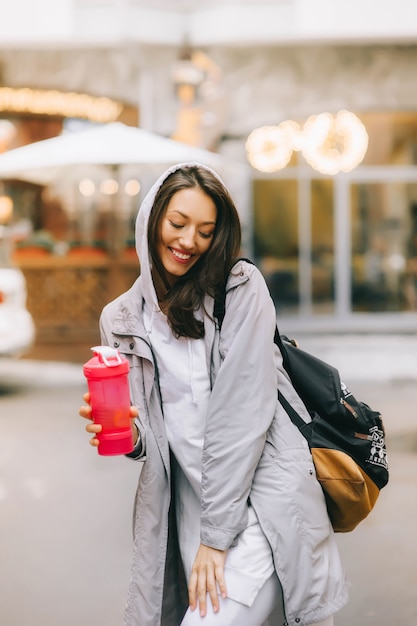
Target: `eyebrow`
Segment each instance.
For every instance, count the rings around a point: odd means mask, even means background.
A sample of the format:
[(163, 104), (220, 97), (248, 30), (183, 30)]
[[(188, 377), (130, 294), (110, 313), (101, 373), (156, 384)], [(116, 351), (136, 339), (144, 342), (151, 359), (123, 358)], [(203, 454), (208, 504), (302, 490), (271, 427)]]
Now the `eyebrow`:
[[(189, 215), (182, 213), (180, 210), (176, 209), (172, 209), (171, 211), (172, 213), (176, 213), (178, 214), (185, 219), (189, 219)], [(215, 225), (216, 223), (216, 221), (209, 221), (205, 222), (202, 222), (201, 225)], [(169, 212), (169, 210), (167, 213), (168, 216)]]

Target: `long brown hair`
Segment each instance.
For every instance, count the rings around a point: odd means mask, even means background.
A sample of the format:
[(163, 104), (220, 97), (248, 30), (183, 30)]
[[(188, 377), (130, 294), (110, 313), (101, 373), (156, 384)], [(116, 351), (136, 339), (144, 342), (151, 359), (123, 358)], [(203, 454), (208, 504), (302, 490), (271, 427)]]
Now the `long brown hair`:
[(198, 188), (210, 197), (216, 206), (217, 212), (216, 224), (211, 244), (208, 250), (184, 276), (179, 278), (168, 291), (166, 299), (168, 323), (177, 337), (199, 338), (204, 336), (204, 327), (202, 322), (196, 319), (194, 313), (202, 305), (205, 293), (214, 297), (219, 296), (224, 288), (229, 271), (240, 250), (241, 240), (241, 227), (237, 209), (226, 187), (209, 169), (196, 165), (182, 166), (170, 174), (163, 182), (156, 194), (148, 225), (148, 243), (152, 264), (161, 276), (165, 274), (157, 253), (161, 229), (161, 223), (171, 199), (176, 192), (189, 188)]

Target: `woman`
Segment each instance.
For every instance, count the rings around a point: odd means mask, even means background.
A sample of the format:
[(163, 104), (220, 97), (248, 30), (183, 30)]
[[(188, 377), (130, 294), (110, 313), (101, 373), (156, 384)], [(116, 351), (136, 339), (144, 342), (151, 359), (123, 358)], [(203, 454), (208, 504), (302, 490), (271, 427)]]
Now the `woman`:
[[(346, 585), (334, 536), (307, 443), (277, 401), (278, 386), (301, 414), (308, 417), (283, 368), (281, 356), (273, 341), (276, 313), (265, 282), (257, 267), (243, 261), (234, 262), (239, 252), (241, 232), (238, 214), (229, 193), (215, 172), (199, 164), (180, 164), (169, 169), (155, 184), (140, 207), (136, 229), (136, 244), (142, 273), (131, 289), (104, 308), (100, 324), (103, 343), (117, 348), (130, 361), (131, 409), (137, 439), (135, 449), (129, 456), (142, 462), (134, 513), (134, 551), (125, 622), (129, 626), (223, 625), (260, 626), (274, 610), (274, 624), (332, 626), (334, 613), (347, 602)], [(213, 315), (214, 297), (220, 297), (226, 287), (226, 312), (220, 334)], [(93, 434), (92, 445), (97, 445), (100, 426), (88, 423), (87, 431)], [(91, 419), (91, 407), (83, 406), (79, 414)]]

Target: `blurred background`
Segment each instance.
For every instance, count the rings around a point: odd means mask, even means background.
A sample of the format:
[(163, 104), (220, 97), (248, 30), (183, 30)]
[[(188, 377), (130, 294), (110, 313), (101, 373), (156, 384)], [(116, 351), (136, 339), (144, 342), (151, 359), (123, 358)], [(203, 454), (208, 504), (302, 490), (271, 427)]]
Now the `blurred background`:
[[(14, 262), (27, 278), (28, 306), (36, 327), (36, 354), (44, 354), (44, 347), (64, 346), (70, 359), (77, 345), (91, 345), (97, 342), (97, 316), (103, 304), (129, 286), (139, 270), (134, 248), (133, 227), (138, 205), (154, 179), (170, 162), (195, 157), (215, 165), (230, 186), (241, 214), (244, 231), (244, 252), (256, 259), (268, 280), (283, 327), (298, 332), (415, 332), (417, 316), (417, 45), (416, 8), (412, 0), (375, 5), (370, 1), (304, 0), (231, 1), (173, 0), (41, 0), (35, 4), (20, 0), (9, 4), (4, 1), (0, 26), (0, 175), (0, 222), (12, 231)], [(140, 141), (125, 136), (92, 140), (84, 131), (117, 124), (148, 132), (148, 140), (171, 139), (170, 151), (149, 145), (140, 152)], [(43, 140), (81, 133), (76, 141), (38, 145)], [(174, 146), (189, 149), (175, 154)]]
[(297, 337), (302, 346), (333, 363), (386, 417), (394, 470), (393, 487), (382, 495), (384, 504), (352, 535), (340, 539), (352, 578), (353, 600), (336, 625), (389, 626), (417, 622), (417, 605), (412, 590), (416, 577), (416, 530), (403, 524), (416, 513), (417, 245), (417, 6), (414, 0), (350, 0), (173, 0), (0, 0), (0, 479), (1, 534), (0, 623), (5, 626), (120, 625), (129, 570), (131, 505), (138, 467), (121, 459), (101, 460), (89, 449), (77, 415), (85, 387), (81, 367), (98, 341), (98, 318), (103, 305), (130, 286), (141, 271), (134, 247), (134, 224), (139, 204), (157, 176), (174, 162), (197, 160), (214, 167), (223, 177), (237, 204), (243, 227), (243, 253), (256, 260), (270, 287), (281, 331)]

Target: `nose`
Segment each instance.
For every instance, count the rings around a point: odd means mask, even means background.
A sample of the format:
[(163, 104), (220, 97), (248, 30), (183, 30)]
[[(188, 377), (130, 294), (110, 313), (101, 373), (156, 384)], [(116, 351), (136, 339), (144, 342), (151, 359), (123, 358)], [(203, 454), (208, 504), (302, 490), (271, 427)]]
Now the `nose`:
[(179, 243), (183, 248), (188, 250), (193, 248), (195, 244), (195, 233), (194, 229), (190, 228), (187, 228), (182, 230), (181, 235), (179, 239)]

